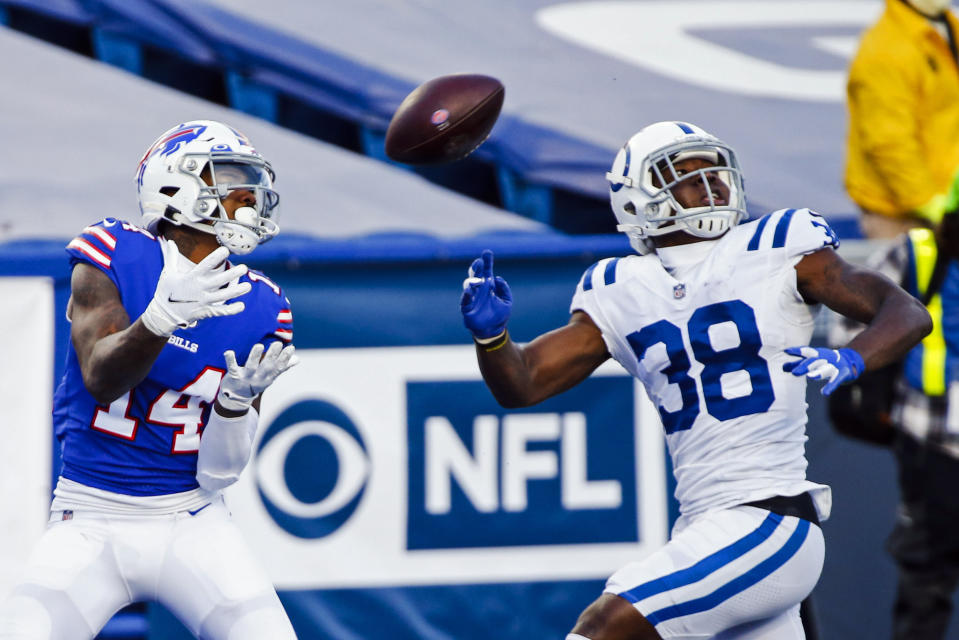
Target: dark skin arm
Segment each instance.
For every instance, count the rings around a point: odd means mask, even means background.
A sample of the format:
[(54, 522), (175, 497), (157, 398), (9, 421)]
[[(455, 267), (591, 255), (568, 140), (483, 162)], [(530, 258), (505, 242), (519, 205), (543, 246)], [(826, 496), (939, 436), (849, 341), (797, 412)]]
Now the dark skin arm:
[(592, 372), (610, 357), (600, 331), (586, 312), (575, 311), (567, 325), (539, 336), (523, 348), (508, 339), (506, 344), (494, 351), (487, 352), (483, 345), (477, 344), (476, 348), (480, 369), (493, 395), (502, 406), (509, 408), (531, 406), (571, 388), (587, 378)]
[[(868, 324), (867, 328), (847, 346), (859, 352), (869, 370), (877, 369), (898, 359), (932, 329), (931, 318), (922, 304), (880, 273), (845, 262), (833, 249), (824, 249), (804, 257), (796, 266), (798, 290), (809, 304), (820, 302), (841, 314)], [(571, 388), (585, 379), (610, 356), (597, 326), (585, 312), (575, 311), (566, 326), (544, 334), (522, 347), (509, 340), (500, 348), (490, 351), (478, 343), (476, 350), (481, 373), (496, 400), (506, 408), (531, 406)]]
[(807, 303), (821, 302), (834, 311), (869, 325), (847, 345), (862, 355), (867, 370), (874, 370), (896, 361), (932, 330), (932, 320), (924, 306), (892, 281), (878, 272), (845, 262), (833, 249), (823, 249), (805, 256), (796, 266), (797, 288)]
[(85, 385), (98, 404), (107, 405), (134, 387), (145, 378), (168, 339), (151, 333), (139, 320), (131, 324), (129, 317), (122, 305), (118, 291), (108, 276), (95, 267), (79, 262), (73, 269), (71, 281), (71, 296), (68, 306), (68, 314), (71, 319), (71, 339), (79, 361)]
[[(68, 303), (68, 314), (71, 319), (71, 339), (77, 355), (86, 388), (100, 405), (108, 405), (141, 382), (147, 375), (160, 352), (167, 343), (167, 337), (157, 336), (148, 330), (139, 319), (131, 324), (128, 315), (123, 307), (116, 287), (106, 274), (91, 265), (79, 263), (74, 268), (71, 279), (71, 297)], [(214, 406), (218, 414), (225, 417), (235, 417), (247, 413), (227, 410), (218, 403)], [(260, 396), (252, 404), (259, 411)]]

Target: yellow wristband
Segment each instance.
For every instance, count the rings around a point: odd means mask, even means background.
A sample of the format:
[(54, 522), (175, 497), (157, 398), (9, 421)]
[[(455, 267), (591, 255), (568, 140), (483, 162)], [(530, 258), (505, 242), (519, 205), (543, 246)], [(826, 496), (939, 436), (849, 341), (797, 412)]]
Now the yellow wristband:
[(504, 330), (501, 334), (492, 338), (481, 341), (475, 338), (474, 339), (478, 346), (482, 347), (485, 352), (490, 352), (495, 351), (503, 347), (509, 340), (509, 336), (508, 331)]
[(479, 338), (474, 335), (474, 341), (481, 345), (487, 345), (496, 342), (502, 338), (506, 333), (506, 328), (500, 333), (488, 338)]

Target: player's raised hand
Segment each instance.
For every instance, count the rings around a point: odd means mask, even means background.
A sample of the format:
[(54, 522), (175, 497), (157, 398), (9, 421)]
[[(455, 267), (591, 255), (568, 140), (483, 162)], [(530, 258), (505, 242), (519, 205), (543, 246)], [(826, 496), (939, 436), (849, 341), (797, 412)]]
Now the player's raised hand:
[(244, 303), (239, 300), (225, 305), (227, 301), (250, 292), (251, 285), (247, 282), (239, 283), (238, 279), (249, 271), (246, 265), (237, 265), (225, 270), (219, 270), (220, 265), (229, 257), (229, 250), (224, 247), (219, 247), (190, 269), (182, 271), (179, 265), (184, 260), (173, 240), (161, 240), (160, 244), (164, 260), (164, 266), (158, 281), (154, 297), (140, 318), (150, 331), (159, 336), (170, 336), (176, 328), (188, 328), (200, 320), (216, 316), (236, 315), (244, 310)]
[(480, 258), (475, 259), (469, 269), (469, 276), (464, 280), (460, 306), (465, 325), (478, 341), (488, 341), (501, 336), (505, 331), (511, 310), (512, 296), (509, 286), (503, 278), (493, 274), (493, 252), (485, 249)]
[(821, 390), (822, 395), (829, 396), (839, 385), (857, 379), (865, 368), (864, 362), (860, 354), (853, 349), (845, 348), (836, 350), (806, 346), (786, 348), (784, 353), (801, 359), (783, 364), (783, 370), (797, 376), (805, 376), (811, 379), (820, 380), (827, 379), (827, 383)]
[(279, 342), (273, 342), (264, 354), (264, 345), (259, 343), (252, 347), (243, 366), (238, 365), (234, 352), (230, 349), (223, 354), (228, 369), (221, 383), (217, 401), (223, 408), (233, 411), (245, 411), (250, 407), (256, 397), (272, 384), (279, 375), (298, 363), (293, 344), (284, 346)]

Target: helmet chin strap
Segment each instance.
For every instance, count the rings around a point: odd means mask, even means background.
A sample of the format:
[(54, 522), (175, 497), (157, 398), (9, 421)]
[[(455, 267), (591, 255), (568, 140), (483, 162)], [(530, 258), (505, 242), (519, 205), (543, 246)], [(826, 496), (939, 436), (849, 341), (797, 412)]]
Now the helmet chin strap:
[(651, 240), (644, 233), (643, 229), (639, 225), (631, 224), (618, 224), (616, 230), (626, 234), (634, 250), (640, 255), (646, 255), (654, 250)]
[(256, 210), (250, 207), (241, 207), (234, 212), (234, 220), (219, 220), (212, 226), (220, 245), (228, 248), (233, 255), (246, 255), (253, 251), (259, 244), (259, 237), (256, 232), (245, 224), (255, 224), (258, 217)]

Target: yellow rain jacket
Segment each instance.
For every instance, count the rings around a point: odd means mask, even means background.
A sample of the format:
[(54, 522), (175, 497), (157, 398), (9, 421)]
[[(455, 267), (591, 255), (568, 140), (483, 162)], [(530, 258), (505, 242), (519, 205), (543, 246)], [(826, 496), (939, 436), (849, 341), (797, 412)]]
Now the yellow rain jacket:
[[(946, 192), (959, 165), (959, 69), (946, 39), (920, 14), (900, 0), (886, 0), (886, 9), (878, 21), (863, 34), (858, 51), (851, 65), (847, 86), (849, 122), (845, 184), (849, 196), (865, 210), (900, 218), (929, 201), (934, 195)], [(947, 17), (955, 38), (959, 38), (959, 21), (948, 11)]]

